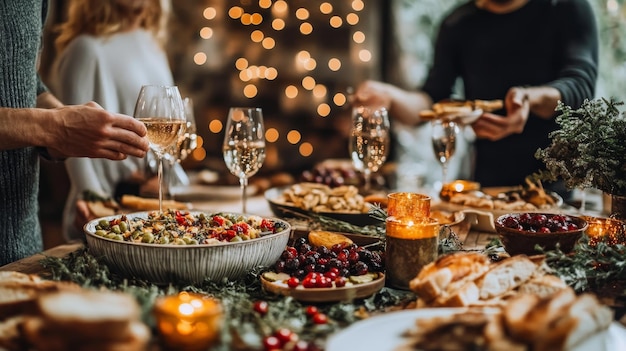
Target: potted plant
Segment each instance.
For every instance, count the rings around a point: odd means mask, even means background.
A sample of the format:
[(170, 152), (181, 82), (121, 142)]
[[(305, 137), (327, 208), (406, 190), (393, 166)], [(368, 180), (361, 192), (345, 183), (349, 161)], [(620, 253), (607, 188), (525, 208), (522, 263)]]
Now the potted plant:
[(593, 100), (585, 100), (579, 109), (574, 109), (560, 102), (555, 110), (561, 113), (556, 117), (556, 121), (560, 128), (550, 133), (551, 144), (547, 148), (537, 150), (535, 157), (545, 163), (547, 169), (537, 174), (537, 178), (545, 180), (555, 180), (562, 178), (568, 188), (596, 188), (610, 195), (612, 199), (612, 216), (626, 219), (626, 113), (617, 108), (625, 103), (612, 99), (601, 98)]

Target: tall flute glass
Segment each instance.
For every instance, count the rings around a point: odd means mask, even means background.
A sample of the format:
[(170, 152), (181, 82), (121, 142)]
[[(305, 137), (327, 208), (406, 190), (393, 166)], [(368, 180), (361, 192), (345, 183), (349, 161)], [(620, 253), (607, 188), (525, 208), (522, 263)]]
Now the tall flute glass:
[(264, 161), (265, 157), (265, 133), (262, 108), (232, 107), (229, 111), (227, 120), (223, 145), (223, 154), (226, 165), (230, 172), (239, 178), (242, 194), (242, 213), (247, 213), (246, 205), (248, 178), (257, 173)]
[(157, 172), (159, 188), (159, 212), (163, 211), (162, 205), (163, 197), (163, 159), (166, 152), (177, 143), (180, 136), (185, 132), (186, 126), (184, 104), (177, 86), (170, 86), (144, 85), (141, 89), (135, 106), (134, 117), (145, 124), (147, 128), (147, 138), (150, 144), (150, 147), (156, 156), (157, 160)]
[(390, 142), (390, 125), (388, 117), (388, 111), (384, 108), (372, 108), (363, 106), (353, 107), (352, 116), (352, 128), (350, 138), (349, 150), (353, 164), (364, 176), (364, 191), (369, 191), (371, 187), (371, 174), (377, 172), (384, 163), (388, 155)]
[(450, 159), (455, 154), (456, 145), (456, 141), (459, 135), (460, 129), (457, 123), (451, 120), (443, 119), (436, 119), (431, 122), (432, 130), (432, 143), (434, 152), (437, 159), (442, 164), (442, 187), (447, 181), (447, 166)]

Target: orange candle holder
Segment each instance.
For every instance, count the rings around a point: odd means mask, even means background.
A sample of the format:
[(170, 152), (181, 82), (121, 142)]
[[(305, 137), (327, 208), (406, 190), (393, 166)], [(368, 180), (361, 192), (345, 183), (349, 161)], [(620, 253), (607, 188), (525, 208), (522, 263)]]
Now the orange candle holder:
[(456, 180), (449, 183), (444, 184), (441, 189), (439, 196), (441, 200), (448, 201), (456, 194), (465, 193), (467, 192), (480, 190), (480, 183), (466, 180)]
[(410, 281), (417, 276), (423, 267), (437, 259), (438, 255), (438, 250), (440, 225), (436, 219), (420, 217), (387, 217), (386, 224), (385, 257), (386, 275), (387, 284), (392, 287), (400, 289), (408, 290)]
[(213, 298), (203, 295), (185, 292), (174, 295), (170, 295), (158, 298), (155, 303), (153, 311), (155, 316), (157, 329), (163, 344), (168, 349), (174, 350), (195, 351), (206, 350), (217, 342), (221, 327), (223, 311), (220, 302)]
[(388, 200), (387, 209), (388, 217), (401, 218), (428, 218), (430, 215), (430, 210), (431, 198), (429, 195), (407, 192), (396, 192), (388, 194)]
[(626, 244), (626, 222), (617, 219), (588, 216), (583, 216), (581, 217), (587, 221), (588, 226), (585, 232), (589, 238), (590, 245), (595, 245), (599, 242), (603, 241), (610, 245), (621, 244)]

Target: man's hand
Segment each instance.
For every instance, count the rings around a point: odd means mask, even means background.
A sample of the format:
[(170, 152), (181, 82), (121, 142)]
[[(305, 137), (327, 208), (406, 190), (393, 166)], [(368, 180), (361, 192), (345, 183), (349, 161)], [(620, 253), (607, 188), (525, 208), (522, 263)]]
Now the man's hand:
[(360, 84), (353, 95), (352, 105), (355, 106), (361, 106), (360, 105), (373, 107), (390, 109), (392, 101), (392, 97), (390, 96), (389, 85), (385, 83), (376, 81), (369, 80)]
[(475, 133), (478, 138), (488, 139), (492, 141), (499, 140), (513, 134), (520, 133), (523, 131), (529, 115), (530, 107), (528, 96), (524, 88), (514, 87), (508, 90), (504, 103), (508, 115), (502, 116), (490, 113), (484, 113), (472, 126)]
[(129, 116), (107, 112), (93, 101), (84, 105), (66, 106), (54, 109), (55, 115), (59, 121), (57, 129), (52, 131), (54, 135), (53, 145), (48, 146), (51, 155), (56, 156), (105, 158), (116, 160), (123, 160), (129, 155), (139, 157), (144, 157), (148, 149), (149, 143), (144, 137), (148, 133), (144, 124)]

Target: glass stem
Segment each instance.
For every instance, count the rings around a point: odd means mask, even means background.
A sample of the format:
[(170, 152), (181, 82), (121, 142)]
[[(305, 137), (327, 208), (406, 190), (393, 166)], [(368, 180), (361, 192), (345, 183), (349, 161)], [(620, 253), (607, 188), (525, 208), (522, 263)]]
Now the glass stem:
[(366, 192), (370, 190), (371, 184), (371, 172), (369, 169), (365, 169), (364, 172), (364, 191)]
[(158, 188), (159, 208), (159, 212), (163, 211), (162, 207), (163, 195), (163, 161), (161, 156), (157, 157), (158, 168), (157, 173), (158, 184), (159, 190)]
[(445, 163), (442, 163), (442, 187), (446, 184), (447, 180), (447, 162), (443, 162)]
[(240, 184), (242, 192), (242, 212), (244, 215), (247, 211), (246, 203), (247, 197), (246, 191), (248, 183), (248, 179), (245, 177), (241, 178), (240, 179)]

